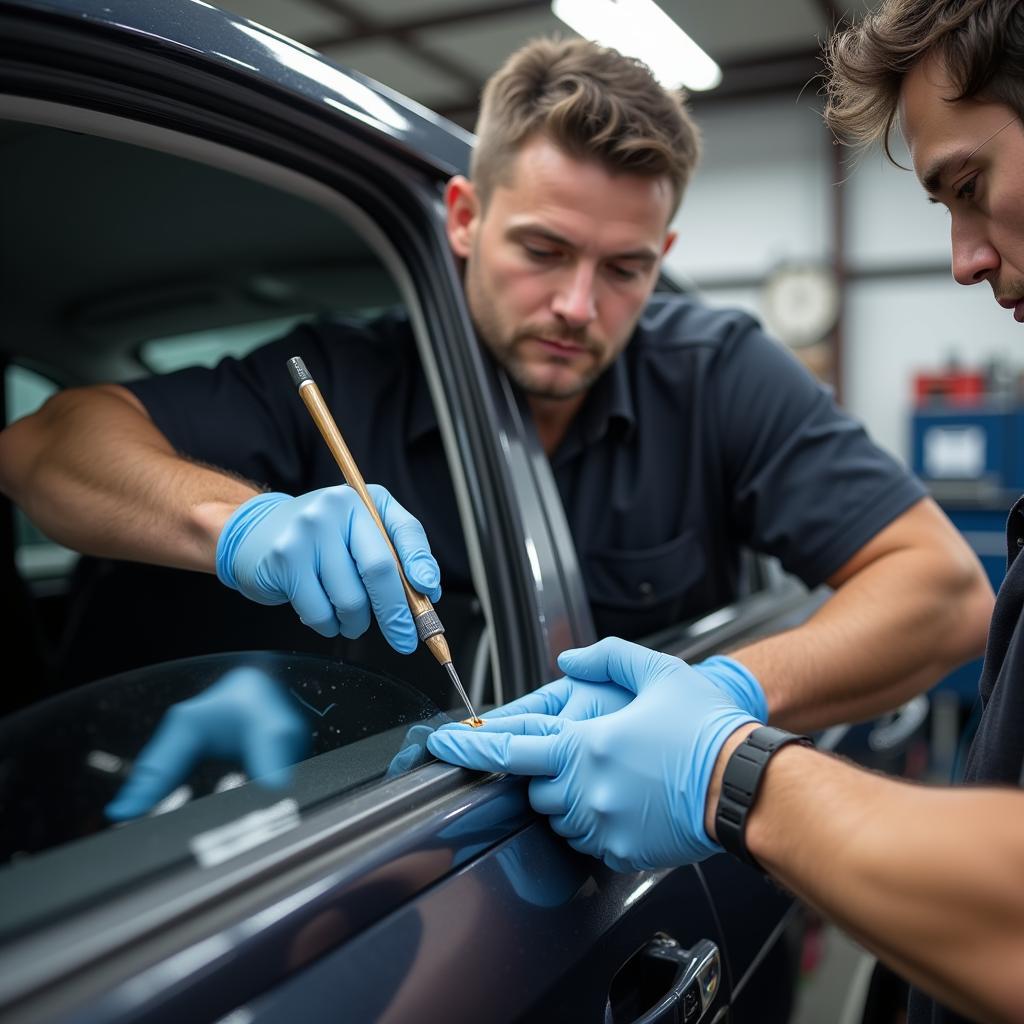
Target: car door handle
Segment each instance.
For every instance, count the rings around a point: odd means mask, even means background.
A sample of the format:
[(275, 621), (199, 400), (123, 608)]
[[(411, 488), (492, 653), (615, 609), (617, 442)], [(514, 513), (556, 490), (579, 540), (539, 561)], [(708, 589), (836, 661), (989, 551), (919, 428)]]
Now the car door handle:
[(698, 1024), (715, 999), (721, 980), (721, 961), (718, 947), (710, 940), (700, 940), (687, 950), (665, 933), (659, 933), (622, 966), (613, 979), (605, 1009), (604, 1024)]

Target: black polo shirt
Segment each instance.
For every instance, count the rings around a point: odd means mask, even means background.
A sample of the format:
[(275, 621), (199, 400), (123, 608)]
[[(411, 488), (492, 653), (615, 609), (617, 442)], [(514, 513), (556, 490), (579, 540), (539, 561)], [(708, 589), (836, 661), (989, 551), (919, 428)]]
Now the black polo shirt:
[[(1020, 498), (1012, 509), (1007, 521), (1007, 572), (996, 599), (979, 687), (982, 711), (978, 729), (970, 748), (965, 767), (964, 782), (970, 784), (1024, 786), (1024, 626), (1021, 621), (1024, 610), (1024, 558), (1019, 557), (1024, 546), (1024, 498)], [(911, 994), (908, 1024), (965, 1024), (969, 1019), (937, 1004), (915, 989)]]
[[(836, 407), (828, 391), (742, 312), (712, 310), (690, 297), (658, 296), (651, 301), (623, 355), (600, 377), (551, 460), (600, 634), (635, 637), (722, 606), (737, 596), (740, 549), (746, 545), (774, 556), (812, 587), (827, 579), (881, 529), (925, 494), (921, 486), (869, 440), (859, 424)], [(408, 321), (400, 312), (366, 324), (344, 321), (307, 324), (241, 360), (225, 359), (214, 370), (190, 369), (129, 384), (174, 446), (183, 453), (292, 494), (340, 482), (337, 467), (290, 382), (284, 361), (300, 354), (317, 380), (366, 479), (386, 486), (424, 525), (448, 589), (470, 589), (468, 562), (438, 427)]]

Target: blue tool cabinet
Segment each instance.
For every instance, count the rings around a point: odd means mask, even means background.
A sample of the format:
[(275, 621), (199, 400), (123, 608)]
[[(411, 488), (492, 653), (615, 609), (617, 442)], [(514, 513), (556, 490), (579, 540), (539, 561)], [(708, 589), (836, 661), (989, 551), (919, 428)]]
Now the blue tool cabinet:
[[(915, 411), (912, 424), (912, 462), (914, 470), (979, 557), (995, 590), (999, 588), (1006, 570), (1005, 524), (1010, 508), (1024, 490), (1024, 407), (1004, 401), (960, 407), (933, 402)], [(977, 659), (951, 673), (936, 688), (955, 691), (965, 706), (974, 704), (983, 659)]]

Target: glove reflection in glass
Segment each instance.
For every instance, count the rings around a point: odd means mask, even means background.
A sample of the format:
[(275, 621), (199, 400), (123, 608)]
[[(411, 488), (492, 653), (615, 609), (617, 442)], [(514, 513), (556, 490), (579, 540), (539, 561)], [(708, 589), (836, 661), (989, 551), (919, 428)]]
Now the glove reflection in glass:
[(598, 857), (614, 870), (649, 870), (699, 861), (720, 850), (703, 829), (706, 794), (718, 752), (731, 732), (755, 718), (714, 681), (680, 660), (616, 638), (608, 638), (588, 648), (564, 652), (558, 666), (574, 681), (617, 685), (636, 694), (634, 701), (608, 715), (577, 721), (550, 714), (529, 713), (490, 720), (479, 730), (460, 725), (445, 726), (427, 738), (428, 749), (437, 757), (468, 768), (535, 776), (528, 788), (532, 807), (550, 818), (551, 827), (579, 851)]
[(185, 780), (200, 761), (209, 758), (239, 762), (249, 777), (273, 788), (283, 787), (291, 780), (291, 766), (305, 757), (310, 745), (310, 731), (298, 707), (275, 681), (259, 669), (247, 667), (231, 670), (203, 693), (169, 708), (153, 736), (136, 759), (129, 779), (104, 811), (110, 820), (121, 821), (144, 815)]
[[(358, 638), (369, 628), (371, 608), (387, 641), (399, 652), (411, 653), (419, 641), (393, 556), (358, 494), (348, 486), (332, 486), (294, 497), (279, 492), (256, 495), (238, 507), (222, 529), (217, 545), (216, 570), (221, 582), (264, 606), (291, 603), (302, 622), (326, 637)], [(370, 484), (368, 488), (412, 586), (435, 603), (440, 597), (440, 572), (421, 525), (382, 487)]]
[(427, 739), (439, 726), (453, 722), (449, 715), (441, 712), (428, 719), (411, 726), (407, 731), (402, 741), (401, 749), (392, 759), (385, 773), (385, 778), (392, 778), (405, 773), (427, 762), (432, 756), (427, 749)]

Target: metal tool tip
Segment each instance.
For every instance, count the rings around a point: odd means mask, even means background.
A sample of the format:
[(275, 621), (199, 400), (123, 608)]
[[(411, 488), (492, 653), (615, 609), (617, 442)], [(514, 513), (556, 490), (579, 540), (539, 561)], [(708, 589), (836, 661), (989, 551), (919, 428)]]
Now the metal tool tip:
[(464, 688), (452, 662), (448, 661), (444, 665), (452, 681), (463, 701), (469, 713), (469, 718), (475, 721), (479, 718)]

